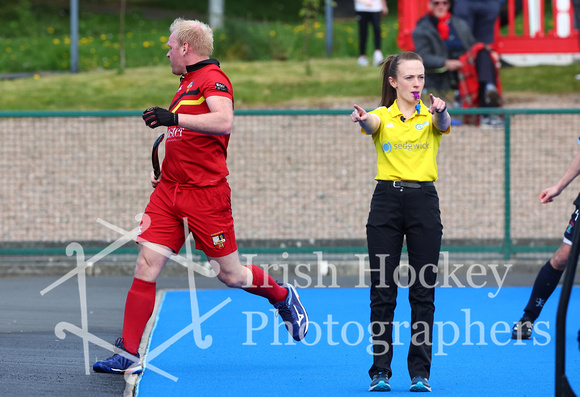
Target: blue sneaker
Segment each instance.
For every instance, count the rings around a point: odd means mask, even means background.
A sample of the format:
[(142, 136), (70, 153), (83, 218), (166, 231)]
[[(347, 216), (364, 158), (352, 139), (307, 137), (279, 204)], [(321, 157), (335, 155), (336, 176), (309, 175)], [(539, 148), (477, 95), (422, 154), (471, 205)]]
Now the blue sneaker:
[(411, 392), (431, 392), (431, 387), (427, 379), (419, 376), (412, 378), (412, 381), (410, 389)]
[(391, 388), (387, 378), (385, 372), (379, 372), (379, 373), (373, 376), (372, 381), (369, 388), (369, 391), (381, 391), (386, 392), (391, 391)]
[[(123, 344), (123, 338), (118, 338), (115, 343), (116, 351), (117, 353), (107, 359), (96, 362), (93, 366), (93, 370), (100, 373), (123, 374), (127, 373), (132, 374), (138, 374), (142, 372), (142, 366), (139, 360), (139, 355), (138, 353), (134, 356), (126, 351)], [(133, 360), (137, 357), (137, 361)]]
[(301, 341), (305, 336), (308, 330), (309, 324), (308, 316), (293, 285), (289, 284), (284, 284), (278, 283), (289, 291), (287, 297), (284, 301), (273, 304), (284, 321), (286, 327), (296, 341)]

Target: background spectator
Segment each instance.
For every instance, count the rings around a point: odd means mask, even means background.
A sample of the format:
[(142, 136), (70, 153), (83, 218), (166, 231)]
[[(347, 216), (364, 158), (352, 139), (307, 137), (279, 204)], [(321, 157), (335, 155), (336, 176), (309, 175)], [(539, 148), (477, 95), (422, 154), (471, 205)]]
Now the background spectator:
[(368, 33), (368, 24), (371, 23), (373, 29), (375, 50), (373, 54), (373, 65), (376, 66), (383, 64), (384, 58), (381, 49), (381, 30), (380, 26), (381, 16), (388, 14), (388, 8), (385, 0), (355, 0), (354, 5), (359, 28), (359, 53), (358, 64), (362, 66), (368, 66), (369, 61), (366, 55), (366, 49)]
[[(580, 0), (572, 0), (574, 15), (574, 24), (575, 29), (579, 31), (579, 35), (578, 37), (580, 41)], [(575, 77), (576, 80), (580, 80), (580, 74), (577, 74)]]
[[(459, 58), (473, 47), (477, 42), (473, 36), (469, 25), (462, 19), (450, 13), (452, 5), (451, 0), (430, 0), (430, 12), (419, 20), (412, 34), (416, 52), (422, 57), (426, 71), (426, 85), (428, 89), (444, 91), (452, 89), (458, 90), (458, 71), (467, 66)], [(475, 60), (475, 68), (477, 72), (476, 82), (479, 101), (475, 106), (486, 107), (496, 107), (500, 105), (501, 99), (497, 87), (498, 72), (494, 61), (488, 49), (482, 49), (477, 54)], [(493, 127), (501, 127), (504, 123), (498, 116), (483, 116), (482, 124)]]
[(471, 28), (473, 36), (477, 42), (482, 42), (486, 44), (490, 44), (494, 42), (495, 23), (500, 13), (500, 0), (455, 0), (453, 10), (453, 14), (458, 17), (464, 19)]

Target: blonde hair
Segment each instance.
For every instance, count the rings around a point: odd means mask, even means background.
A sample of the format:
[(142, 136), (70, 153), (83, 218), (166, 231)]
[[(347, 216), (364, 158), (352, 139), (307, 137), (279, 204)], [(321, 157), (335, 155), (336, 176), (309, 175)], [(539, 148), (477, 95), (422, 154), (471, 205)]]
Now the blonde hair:
[(170, 33), (175, 33), (175, 37), (179, 46), (187, 42), (194, 52), (199, 56), (208, 57), (213, 53), (213, 31), (210, 26), (198, 20), (185, 20), (181, 18), (176, 18), (170, 27)]

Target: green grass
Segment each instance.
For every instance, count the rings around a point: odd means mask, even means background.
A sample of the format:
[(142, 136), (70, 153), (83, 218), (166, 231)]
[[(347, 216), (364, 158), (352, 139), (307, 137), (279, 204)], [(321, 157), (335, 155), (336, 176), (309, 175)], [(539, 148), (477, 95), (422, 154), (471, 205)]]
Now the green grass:
[[(505, 68), (501, 70), (502, 85), (505, 92), (525, 92), (543, 94), (553, 94), (580, 93), (580, 81), (575, 79), (575, 75), (580, 74), (580, 62), (565, 66), (559, 66), (543, 65), (531, 67)], [(575, 107), (579, 104), (571, 104), (570, 107)]]
[[(19, 0), (12, 2), (0, 2), (0, 18), (3, 22), (0, 26), (0, 37), (14, 38), (19, 37), (33, 37), (45, 33), (48, 26), (53, 26), (58, 34), (66, 34), (69, 30), (70, 0)], [(300, 23), (299, 11), (302, 6), (302, 1), (272, 0), (245, 0), (243, 1), (228, 1), (224, 8), (226, 18), (235, 18), (261, 22), (282, 20), (292, 23)], [(128, 26), (132, 23), (131, 16), (137, 16), (142, 19), (146, 19), (148, 25), (167, 18), (187, 15), (187, 17), (207, 20), (208, 10), (208, 1), (156, 0), (127, 0), (127, 22)], [(79, 0), (80, 28), (82, 34), (98, 34), (109, 27), (114, 25), (113, 31), (118, 32), (120, 8), (120, 0)], [(98, 19), (99, 25), (95, 23)]]
[[(207, 1), (188, 5), (178, 0), (130, 0), (132, 11), (126, 15), (125, 42), (126, 70), (120, 71), (119, 1), (115, 0), (88, 0), (81, 2), (80, 37), (79, 49), (81, 73), (74, 75), (66, 73), (70, 68), (68, 0), (55, 0), (49, 3), (38, 0), (22, 0), (0, 6), (0, 18), (6, 22), (0, 25), (0, 74), (29, 72), (35, 77), (13, 80), (0, 80), (0, 110), (60, 110), (143, 109), (149, 106), (167, 104), (177, 88), (178, 78), (172, 75), (166, 58), (168, 27), (175, 16), (186, 10), (204, 16), (207, 12)], [(379, 68), (359, 68), (354, 61), (358, 55), (358, 32), (354, 18), (334, 22), (332, 59), (326, 59), (325, 27), (322, 19), (307, 27), (298, 15), (301, 1), (291, 2), (276, 0), (249, 0), (245, 2), (228, 2), (225, 28), (215, 31), (215, 56), (233, 81), (237, 108), (299, 106), (318, 107), (344, 97), (380, 97)], [(550, 66), (501, 69), (504, 92), (557, 94), (580, 92), (580, 82), (573, 77), (580, 72), (580, 64), (560, 67)], [(396, 41), (398, 23), (396, 9), (390, 6), (391, 12), (382, 22), (384, 54), (399, 53)], [(150, 17), (145, 12), (149, 7), (173, 11)], [(113, 7), (108, 14), (103, 6)], [(252, 5), (243, 8), (242, 3)]]
[[(311, 27), (307, 27), (302, 24), (291, 24), (279, 22), (250, 23), (239, 19), (233, 19), (228, 21), (224, 29), (216, 30), (214, 36), (214, 57), (226, 61), (240, 60), (303, 59), (310, 57), (324, 57), (326, 53), (325, 25), (321, 22), (317, 22)], [(6, 37), (0, 41), (0, 73), (10, 73), (70, 70), (70, 35), (56, 25), (46, 24), (43, 30), (36, 35), (27, 37)], [(120, 68), (121, 41), (117, 25), (104, 16), (96, 16), (88, 21), (81, 31), (79, 39), (79, 70), (84, 71), (103, 69), (115, 70)], [(168, 28), (173, 19), (147, 21), (133, 13), (126, 28), (124, 40), (126, 67), (152, 66), (164, 64), (167, 50)], [(334, 23), (332, 57), (337, 58), (353, 57), (358, 55), (358, 34), (355, 20)], [(393, 16), (383, 22), (383, 52), (388, 53), (397, 52), (395, 20)]]
[[(251, 0), (252, 7), (245, 10), (236, 2), (227, 3), (224, 28), (214, 31), (214, 56), (223, 61), (245, 60), (271, 60), (304, 59), (310, 57), (324, 57), (326, 53), (326, 35), (323, 15), (311, 25), (305, 25), (298, 13), (300, 1), (288, 3), (280, 1)], [(159, 2), (151, 0), (135, 0), (129, 3), (138, 6), (126, 14), (124, 36), (120, 33), (119, 3), (105, 0), (114, 12), (95, 13), (95, 1), (88, 1), (92, 7), (81, 7), (79, 25), (79, 71), (90, 71), (100, 69), (115, 70), (120, 68), (121, 53), (124, 48), (126, 67), (154, 66), (164, 64), (170, 25), (174, 18), (182, 15), (183, 5), (179, 7), (175, 4), (163, 4), (165, 12), (153, 13), (144, 11), (147, 6), (159, 6)], [(68, 9), (39, 2), (33, 5), (29, 0), (21, 0), (15, 4), (0, 6), (0, 19), (8, 22), (0, 25), (0, 74), (30, 72), (70, 70), (70, 30)], [(334, 21), (332, 56), (338, 58), (357, 56), (358, 31), (354, 17), (343, 21)], [(397, 17), (394, 13), (383, 19), (383, 52), (388, 53), (396, 52)], [(200, 12), (199, 18), (206, 21), (207, 1), (204, 6), (196, 3), (195, 9)], [(274, 19), (272, 8), (279, 11), (275, 16), (284, 22)]]
[[(0, 81), (0, 110), (99, 110), (122, 109), (144, 109), (153, 105), (167, 106), (179, 83), (179, 78), (171, 73), (168, 60), (165, 66), (144, 67), (131, 69), (122, 74), (115, 71), (98, 71), (71, 75), (61, 74), (12, 80)], [(332, 60), (323, 59), (310, 61), (310, 75), (306, 71), (306, 61), (271, 61), (243, 62), (239, 61), (224, 63), (222, 67), (234, 84), (236, 108), (253, 107), (265, 104), (269, 106), (286, 102), (311, 98), (322, 98), (352, 96), (375, 96), (380, 95), (379, 68), (359, 68), (354, 59), (342, 59)]]
[[(113, 70), (104, 70), (75, 74), (60, 74), (11, 80), (0, 81), (0, 110), (111, 110), (118, 109), (141, 110), (153, 105), (167, 106), (177, 87), (180, 78), (171, 74), (167, 59), (163, 66), (133, 68), (121, 74)], [(380, 68), (357, 66), (355, 58), (347, 59), (314, 59), (310, 61), (308, 70), (306, 61), (283, 61), (225, 62), (221, 65), (233, 83), (237, 109), (263, 107), (284, 107), (290, 105), (297, 107), (317, 107), (317, 103), (323, 103), (325, 107), (334, 100), (349, 98), (371, 97), (379, 99), (380, 93)], [(504, 93), (559, 94), (580, 92), (580, 81), (574, 79), (575, 74), (580, 74), (580, 63), (567, 66), (542, 66), (522, 68), (505, 68), (501, 70)]]

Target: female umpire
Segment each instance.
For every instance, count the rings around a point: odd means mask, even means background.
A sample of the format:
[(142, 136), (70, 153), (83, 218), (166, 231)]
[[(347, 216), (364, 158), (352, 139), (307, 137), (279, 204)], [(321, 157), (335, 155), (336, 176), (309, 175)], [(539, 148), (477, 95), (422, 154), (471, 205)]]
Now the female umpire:
[(437, 178), (436, 158), (442, 134), (449, 134), (451, 121), (445, 101), (431, 95), (429, 108), (419, 98), (424, 86), (425, 74), (422, 58), (412, 51), (388, 57), (382, 68), (382, 95), (380, 107), (368, 113), (356, 104), (351, 115), (352, 121), (360, 124), (362, 132), (372, 137), (377, 153), (377, 184), (372, 198), (367, 226), (367, 238), (371, 275), (371, 331), (373, 338), (373, 364), (369, 371), (372, 380), (369, 391), (390, 391), (389, 381), (391, 374), (393, 317), (396, 304), (399, 263), (405, 236), (409, 260), (409, 299), (411, 306), (411, 342), (408, 354), (408, 368), (411, 379), (411, 391), (432, 391), (429, 383), (434, 305), (434, 293), (443, 227), (441, 223), (438, 197), (434, 182)]

